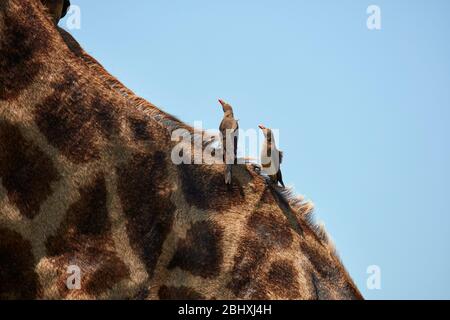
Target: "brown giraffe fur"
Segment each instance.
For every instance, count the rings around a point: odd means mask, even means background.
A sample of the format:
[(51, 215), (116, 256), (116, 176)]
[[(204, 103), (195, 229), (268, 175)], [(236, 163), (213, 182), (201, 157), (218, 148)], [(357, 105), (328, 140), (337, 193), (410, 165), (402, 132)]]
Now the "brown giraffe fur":
[[(42, 4), (37, 0), (2, 0), (0, 4), (0, 299), (108, 299), (117, 298), (150, 299), (358, 299), (362, 297), (326, 238), (309, 220), (311, 206), (267, 185), (265, 179), (246, 166), (238, 166), (233, 177), (233, 188), (229, 191), (223, 183), (223, 165), (174, 165), (170, 160), (171, 148), (170, 130), (176, 127), (189, 127), (135, 95), (111, 76), (66, 33), (55, 27)], [(66, 289), (67, 267), (73, 263), (82, 269), (82, 290)]]

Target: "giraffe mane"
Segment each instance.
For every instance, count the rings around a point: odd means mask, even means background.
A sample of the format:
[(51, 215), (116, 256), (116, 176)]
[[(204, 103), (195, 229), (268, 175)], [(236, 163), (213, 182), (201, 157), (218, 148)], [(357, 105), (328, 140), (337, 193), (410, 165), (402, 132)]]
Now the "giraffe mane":
[(326, 230), (325, 225), (322, 223), (317, 221), (315, 214), (313, 202), (309, 200), (305, 200), (304, 196), (296, 193), (293, 187), (287, 187), (283, 189), (276, 187), (272, 187), (273, 190), (279, 197), (288, 207), (294, 214), (297, 218), (305, 223), (321, 242), (325, 246), (329, 248), (338, 258), (339, 255), (336, 249), (333, 241)]

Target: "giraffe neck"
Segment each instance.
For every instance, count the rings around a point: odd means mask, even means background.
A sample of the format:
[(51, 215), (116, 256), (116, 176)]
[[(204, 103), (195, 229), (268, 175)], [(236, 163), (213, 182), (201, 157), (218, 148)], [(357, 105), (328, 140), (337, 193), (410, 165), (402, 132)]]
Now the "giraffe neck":
[[(44, 15), (39, 1), (5, 0), (0, 6), (0, 67), (8, 73), (0, 73), (0, 246), (9, 265), (16, 265), (14, 272), (2, 264), (0, 298), (192, 298), (253, 298), (266, 299), (361, 298), (360, 294), (329, 246), (309, 225), (302, 214), (309, 212), (309, 205), (302, 203), (295, 210), (285, 196), (267, 185), (263, 178), (244, 165), (236, 166), (232, 190), (223, 185), (222, 165), (175, 165), (169, 160), (173, 143), (170, 138), (170, 130), (186, 125), (133, 94), (63, 34), (64, 41), (55, 27)], [(66, 287), (67, 266), (76, 265), (82, 270), (81, 290), (71, 290)], [(27, 283), (27, 287), (21, 288), (17, 283)]]

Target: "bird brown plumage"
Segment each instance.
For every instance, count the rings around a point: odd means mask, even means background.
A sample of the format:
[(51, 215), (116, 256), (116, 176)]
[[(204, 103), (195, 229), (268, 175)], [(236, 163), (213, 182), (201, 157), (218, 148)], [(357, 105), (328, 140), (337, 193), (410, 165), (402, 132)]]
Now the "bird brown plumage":
[(261, 152), (262, 171), (268, 175), (272, 183), (278, 185), (279, 182), (284, 189), (285, 187), (282, 176), (281, 169), (281, 165), (283, 158), (283, 152), (277, 149), (275, 144), (275, 140), (271, 129), (267, 128), (262, 125), (258, 125), (264, 134), (264, 138), (265, 138)]
[(219, 99), (219, 103), (222, 105), (224, 116), (221, 123), (219, 127), (222, 137), (222, 142), (223, 158), (226, 165), (225, 178), (225, 182), (227, 185), (231, 185), (232, 177), (232, 169), (233, 165), (237, 163), (238, 132), (239, 127), (238, 122), (234, 117), (233, 109), (230, 104), (224, 101)]

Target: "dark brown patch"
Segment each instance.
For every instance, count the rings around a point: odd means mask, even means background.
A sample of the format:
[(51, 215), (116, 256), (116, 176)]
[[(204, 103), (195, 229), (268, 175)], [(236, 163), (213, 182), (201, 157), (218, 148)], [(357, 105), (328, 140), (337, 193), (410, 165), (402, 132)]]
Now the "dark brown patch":
[(129, 119), (130, 126), (133, 133), (135, 139), (143, 141), (144, 140), (149, 140), (151, 137), (149, 133), (148, 126), (148, 122), (142, 119), (139, 119), (131, 117)]
[(247, 236), (240, 244), (239, 247), (238, 252), (234, 259), (234, 264), (232, 272), (232, 278), (227, 286), (238, 298), (247, 298), (247, 292), (251, 292), (254, 291), (262, 293), (264, 289), (260, 287), (259, 280), (259, 272), (263, 261), (267, 258), (268, 248), (262, 245), (258, 239), (254, 239)]
[(297, 278), (297, 273), (295, 269), (289, 261), (281, 260), (283, 261), (277, 261), (272, 264), (269, 271), (267, 275), (267, 280), (270, 289), (280, 297), (284, 299), (300, 299), (301, 297), (299, 286)]
[(45, 99), (43, 103), (36, 108), (36, 113), (35, 120), (40, 130), (46, 137), (49, 143), (63, 153), (67, 158), (76, 163), (83, 163), (98, 158), (98, 149), (94, 142), (95, 131), (89, 120), (91, 120), (91, 115), (81, 88), (77, 85), (78, 77), (74, 74), (68, 72), (60, 83), (53, 85), (54, 89), (53, 93)]
[(110, 289), (122, 279), (128, 278), (130, 274), (129, 270), (125, 263), (116, 256), (114, 255), (104, 256), (104, 259), (98, 269), (94, 271), (92, 275), (87, 280), (85, 284), (86, 292), (94, 296), (98, 296), (104, 292)]
[(65, 285), (66, 269), (68, 265), (78, 265), (82, 271), (82, 290), (96, 297), (115, 284), (129, 276), (129, 269), (117, 256), (114, 250), (114, 244), (111, 238), (110, 223), (107, 208), (107, 192), (104, 177), (99, 177), (90, 185), (80, 190), (80, 199), (69, 208), (65, 219), (55, 235), (48, 238), (46, 242), (47, 252), (54, 262), (61, 275), (60, 286), (60, 292), (63, 297), (70, 293)]
[(224, 174), (219, 171), (216, 166), (202, 165), (182, 165), (177, 166), (182, 183), (182, 189), (186, 200), (189, 204), (204, 210), (212, 210), (223, 211), (228, 209), (233, 206), (237, 206), (245, 202), (245, 195), (242, 187), (237, 180), (233, 176), (231, 189), (228, 188), (224, 181)]
[(32, 219), (38, 214), (42, 203), (48, 198), (51, 193), (51, 184), (59, 178), (59, 176), (50, 159), (36, 146), (26, 140), (17, 127), (5, 121), (0, 120), (0, 175), (3, 185), (7, 192), (10, 202), (14, 204), (25, 217)]
[(91, 112), (91, 116), (95, 121), (99, 129), (106, 138), (110, 138), (112, 135), (116, 134), (119, 126), (117, 116), (114, 112), (113, 102), (106, 98), (101, 98), (97, 96), (93, 101), (90, 108)]
[(41, 69), (42, 63), (38, 57), (48, 46), (48, 37), (44, 30), (37, 32), (37, 30), (41, 30), (42, 26), (32, 7), (28, 1), (20, 1), (19, 13), (7, 2), (2, 4), (3, 22), (4, 29), (0, 38), (0, 100), (9, 100), (14, 99), (25, 89), (31, 84)]
[[(86, 243), (88, 247), (94, 242), (103, 246), (110, 228), (110, 222), (108, 218), (108, 214), (106, 200), (107, 195), (105, 181), (103, 177), (95, 180), (93, 184), (85, 188), (80, 189), (80, 199), (68, 208), (66, 217), (56, 236), (51, 236), (47, 241), (47, 248), (49, 256), (55, 256), (67, 253), (73, 253), (79, 250), (80, 243)], [(91, 248), (86, 248), (90, 252), (95, 252), (99, 249), (96, 245)]]
[(247, 222), (247, 233), (243, 240), (240, 242), (238, 252), (234, 260), (234, 264), (232, 272), (232, 280), (227, 285), (238, 298), (247, 298), (251, 292), (259, 292), (259, 295), (250, 294), (250, 298), (254, 299), (265, 297), (265, 286), (261, 279), (260, 269), (268, 254), (274, 250), (287, 250), (291, 245), (293, 240), (293, 236), (287, 220), (282, 211), (277, 206), (274, 212), (274, 206), (276, 202), (269, 189), (266, 188), (262, 194), (261, 199), (254, 211), (250, 216)]
[[(80, 200), (71, 205), (67, 213), (67, 215), (57, 235), (49, 238), (47, 241), (47, 246), (48, 254), (52, 256), (60, 255), (69, 252), (73, 253), (79, 249), (78, 245), (83, 239), (87, 243), (94, 241), (99, 242), (105, 242), (104, 236), (110, 229), (110, 223), (108, 217), (108, 212), (106, 202), (106, 187), (104, 177), (97, 179), (93, 184), (80, 190)], [(95, 252), (95, 247), (91, 249)]]
[(4, 228), (0, 228), (0, 300), (36, 299), (39, 293), (39, 281), (34, 269), (34, 259), (31, 246), (29, 242), (24, 240), (21, 235), (13, 231)]
[(161, 300), (205, 300), (205, 297), (199, 293), (194, 290), (194, 289), (182, 286), (180, 287), (173, 287), (161, 286), (158, 292), (158, 295)]
[(164, 242), (172, 227), (174, 217), (175, 207), (172, 203), (170, 198), (172, 193), (171, 184), (168, 179), (167, 160), (163, 152), (157, 152), (153, 155), (141, 154), (135, 154), (131, 156), (131, 160), (127, 163), (118, 168), (118, 190), (124, 212), (128, 220), (127, 226), (127, 230), (133, 249), (137, 251), (143, 260), (150, 276), (152, 276)]
[(253, 214), (249, 218), (247, 224), (248, 229), (252, 231), (254, 235), (264, 246), (273, 247), (278, 247), (286, 249), (292, 244), (293, 238), (292, 230), (288, 220), (283, 211), (279, 206), (270, 189), (266, 187), (262, 194), (260, 201), (257, 205)]
[(113, 103), (106, 98), (97, 96), (93, 98), (85, 94), (85, 90), (80, 82), (80, 78), (71, 70), (67, 70), (64, 76), (60, 81), (52, 84), (53, 91), (41, 104), (37, 106), (35, 115), (36, 123), (51, 145), (61, 151), (67, 158), (76, 163), (83, 163), (95, 159), (99, 157), (98, 145), (102, 137), (109, 138), (119, 128), (117, 117), (114, 112)]
[(210, 221), (202, 221), (194, 224), (188, 231), (185, 239), (180, 240), (176, 251), (167, 268), (172, 269), (178, 267), (195, 275), (207, 278), (213, 277), (219, 274), (223, 256), (221, 249), (221, 242), (223, 235), (223, 230)]

